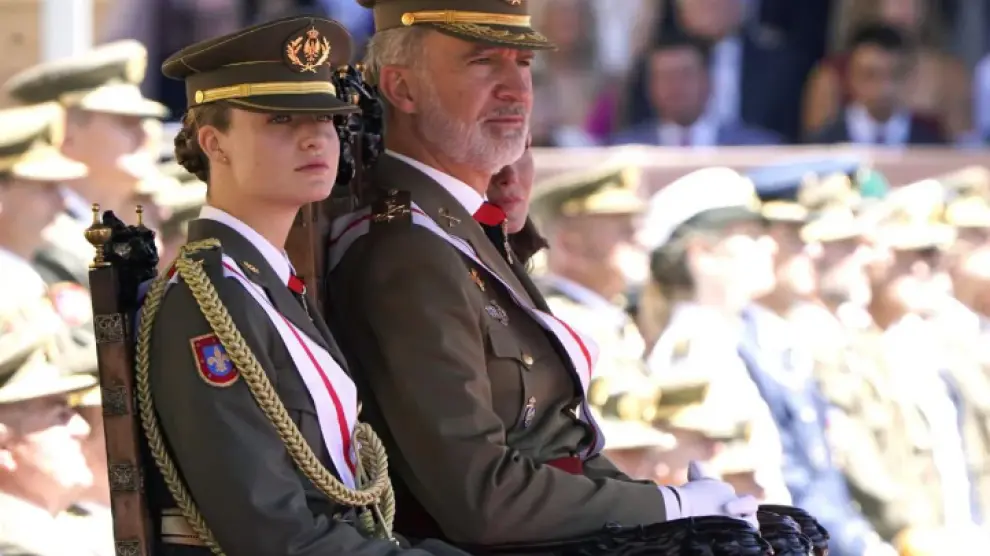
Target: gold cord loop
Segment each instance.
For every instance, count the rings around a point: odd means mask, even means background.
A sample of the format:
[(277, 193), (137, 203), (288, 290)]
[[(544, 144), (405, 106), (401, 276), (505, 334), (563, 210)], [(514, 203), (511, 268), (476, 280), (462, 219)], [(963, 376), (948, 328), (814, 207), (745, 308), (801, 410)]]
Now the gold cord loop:
[[(227, 311), (203, 267), (203, 262), (190, 259), (189, 255), (201, 251), (220, 248), (220, 242), (215, 238), (186, 244), (174, 263), (178, 275), (189, 287), (202, 312), (243, 378), (255, 400), (275, 427), (293, 460), (308, 479), (337, 504), (359, 509), (359, 526), (368, 535), (393, 541), (392, 532), (395, 510), (394, 492), (389, 481), (387, 459), (383, 443), (368, 424), (360, 423), (355, 427), (354, 436), (358, 456), (357, 489), (352, 489), (343, 484), (321, 463), (289, 416), (275, 389)], [(161, 274), (153, 282), (144, 303), (135, 352), (137, 397), (141, 422), (154, 460), (180, 510), (192, 529), (215, 556), (225, 556), (196, 506), (167, 450), (154, 407), (149, 380), (151, 338), (157, 314), (170, 278)]]

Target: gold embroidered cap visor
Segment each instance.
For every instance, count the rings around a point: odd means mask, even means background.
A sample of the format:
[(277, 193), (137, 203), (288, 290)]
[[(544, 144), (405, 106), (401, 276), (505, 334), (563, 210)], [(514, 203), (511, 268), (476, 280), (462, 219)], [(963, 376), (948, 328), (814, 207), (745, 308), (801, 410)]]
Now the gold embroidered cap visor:
[(162, 72), (166, 77), (186, 81), (187, 103), (190, 108), (218, 101), (226, 101), (241, 109), (262, 112), (350, 113), (359, 110), (356, 106), (340, 100), (331, 78), (336, 67), (349, 62), (352, 48), (350, 36), (344, 27), (332, 20), (309, 16), (285, 18), (247, 28), (231, 34), (192, 45), (176, 53), (163, 63)]
[(64, 113), (58, 104), (52, 102), (29, 106), (0, 110), (0, 174), (6, 174), (16, 178), (40, 182), (56, 183), (78, 179), (88, 175), (88, 168), (83, 164), (65, 157), (56, 146), (60, 144)]
[(381, 31), (418, 25), (424, 25), (457, 38), (493, 46), (526, 50), (551, 50), (556, 48), (545, 36), (532, 28), (527, 0), (358, 0), (360, 4), (374, 10), (376, 31)]

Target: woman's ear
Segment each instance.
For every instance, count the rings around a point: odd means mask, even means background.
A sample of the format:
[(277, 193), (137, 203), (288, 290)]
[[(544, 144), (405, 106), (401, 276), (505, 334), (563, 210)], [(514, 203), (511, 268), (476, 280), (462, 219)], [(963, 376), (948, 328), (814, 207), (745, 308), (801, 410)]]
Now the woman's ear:
[(197, 132), (197, 139), (202, 150), (208, 158), (211, 165), (216, 164), (224, 164), (230, 161), (222, 148), (222, 136), (216, 126), (200, 126)]

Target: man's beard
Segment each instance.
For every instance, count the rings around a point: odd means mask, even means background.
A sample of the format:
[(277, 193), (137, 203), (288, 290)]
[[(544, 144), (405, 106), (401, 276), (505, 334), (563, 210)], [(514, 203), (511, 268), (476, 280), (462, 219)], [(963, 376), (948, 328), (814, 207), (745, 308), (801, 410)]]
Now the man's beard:
[(417, 130), (420, 136), (455, 162), (494, 175), (503, 168), (517, 161), (524, 153), (528, 134), (529, 118), (523, 105), (510, 106), (493, 111), (490, 117), (523, 116), (527, 119), (525, 125), (502, 132), (487, 128), (480, 122), (469, 123), (461, 121), (445, 110), (434, 83), (427, 80), (426, 90), (429, 94), (416, 121)]

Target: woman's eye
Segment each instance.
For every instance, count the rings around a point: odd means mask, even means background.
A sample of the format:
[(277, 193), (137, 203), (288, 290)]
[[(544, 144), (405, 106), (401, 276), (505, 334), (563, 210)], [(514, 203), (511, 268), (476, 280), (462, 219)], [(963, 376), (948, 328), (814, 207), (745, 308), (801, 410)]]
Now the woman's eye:
[(328, 123), (333, 122), (334, 118), (333, 115), (329, 114), (322, 114), (317, 116), (317, 121), (323, 123)]
[(272, 115), (269, 119), (269, 123), (277, 124), (281, 124), (288, 123), (292, 121), (292, 116), (285, 114), (278, 114)]

